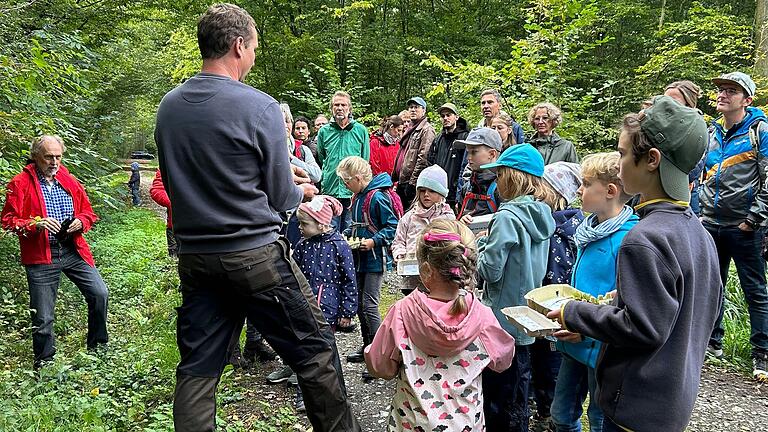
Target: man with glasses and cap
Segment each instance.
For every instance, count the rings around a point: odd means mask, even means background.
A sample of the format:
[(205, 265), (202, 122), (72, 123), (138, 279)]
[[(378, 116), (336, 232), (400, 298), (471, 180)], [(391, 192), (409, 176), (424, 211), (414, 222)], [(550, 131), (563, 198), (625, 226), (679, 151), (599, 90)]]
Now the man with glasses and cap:
[[(761, 254), (768, 208), (768, 191), (766, 187), (766, 171), (768, 167), (768, 127), (765, 114), (759, 109), (751, 106), (756, 92), (756, 85), (748, 75), (740, 72), (732, 72), (711, 80), (717, 87), (716, 110), (722, 114), (710, 127), (709, 147), (705, 162), (704, 179), (700, 194), (701, 218), (704, 226), (714, 239), (720, 262), (720, 275), (724, 287), (727, 281), (731, 258), (734, 262), (750, 313), (753, 376), (762, 381), (768, 380), (768, 293), (766, 289), (766, 263)], [(722, 341), (725, 332), (722, 324), (723, 312), (722, 306), (709, 343), (708, 352), (717, 357), (723, 356)]]

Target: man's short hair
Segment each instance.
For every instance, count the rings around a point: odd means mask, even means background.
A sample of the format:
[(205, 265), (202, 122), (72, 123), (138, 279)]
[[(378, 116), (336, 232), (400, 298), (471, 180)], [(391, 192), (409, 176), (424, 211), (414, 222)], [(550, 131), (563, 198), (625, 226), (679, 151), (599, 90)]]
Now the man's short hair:
[(255, 22), (248, 12), (238, 6), (227, 3), (211, 5), (198, 21), (197, 30), (198, 45), (203, 59), (217, 59), (226, 55), (236, 38), (241, 37), (247, 42), (251, 43), (251, 27), (255, 28)]
[(501, 103), (501, 95), (498, 90), (494, 89), (487, 89), (482, 92), (480, 96), (481, 101), (483, 97), (487, 95), (493, 95), (497, 102)]
[(62, 153), (66, 151), (66, 148), (63, 141), (61, 137), (57, 135), (41, 135), (41, 136), (34, 138), (30, 146), (30, 154), (31, 158), (34, 158), (41, 153), (44, 143), (49, 140), (53, 140), (59, 143), (62, 149)]

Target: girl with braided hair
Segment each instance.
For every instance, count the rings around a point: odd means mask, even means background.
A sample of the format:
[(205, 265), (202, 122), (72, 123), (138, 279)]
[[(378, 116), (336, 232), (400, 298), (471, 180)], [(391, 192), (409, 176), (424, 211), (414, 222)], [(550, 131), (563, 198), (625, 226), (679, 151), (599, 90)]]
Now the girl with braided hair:
[(365, 361), (371, 375), (387, 379), (397, 377), (397, 389), (392, 402), (387, 431), (418, 430), (468, 431), (484, 430), (483, 395), (481, 373), (486, 367), (499, 372), (509, 368), (514, 354), (515, 339), (500, 327), (492, 311), (474, 295), (477, 254), (473, 233), (466, 226), (450, 219), (438, 219), (431, 222), (418, 236), (416, 250), (423, 290), (417, 290), (395, 304), (390, 310), (375, 336), (372, 344), (365, 349)]

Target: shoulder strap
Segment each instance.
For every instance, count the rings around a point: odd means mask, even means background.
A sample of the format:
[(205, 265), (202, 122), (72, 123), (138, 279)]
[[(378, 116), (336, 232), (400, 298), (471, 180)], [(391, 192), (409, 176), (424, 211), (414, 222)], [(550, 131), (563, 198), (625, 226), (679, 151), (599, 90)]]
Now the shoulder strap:
[(495, 194), (497, 187), (497, 183), (495, 180), (489, 187), (487, 193), (489, 196), (495, 207), (498, 207), (498, 203), (496, 199)]

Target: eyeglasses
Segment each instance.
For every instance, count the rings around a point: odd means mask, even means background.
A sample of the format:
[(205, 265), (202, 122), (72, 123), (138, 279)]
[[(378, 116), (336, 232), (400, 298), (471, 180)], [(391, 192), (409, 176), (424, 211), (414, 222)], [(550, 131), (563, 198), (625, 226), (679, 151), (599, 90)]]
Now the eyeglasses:
[(742, 92), (738, 89), (734, 88), (726, 88), (721, 87), (717, 88), (717, 94), (719, 95), (723, 93), (725, 93), (728, 97), (733, 96)]
[(341, 178), (344, 184), (348, 184), (355, 178), (353, 177), (343, 177)]
[(545, 122), (549, 121), (550, 118), (547, 116), (543, 116), (545, 117), (537, 117), (533, 118), (533, 121), (536, 122)]

